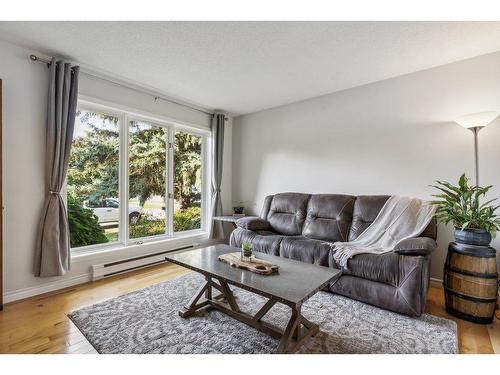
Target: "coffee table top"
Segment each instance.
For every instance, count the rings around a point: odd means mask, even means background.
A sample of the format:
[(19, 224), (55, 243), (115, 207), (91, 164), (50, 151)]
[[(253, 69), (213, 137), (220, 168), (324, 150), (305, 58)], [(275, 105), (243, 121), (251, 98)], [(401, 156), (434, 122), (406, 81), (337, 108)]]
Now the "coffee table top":
[(272, 275), (261, 275), (234, 267), (217, 259), (219, 255), (239, 251), (240, 249), (224, 245), (217, 245), (199, 249), (186, 251), (181, 253), (167, 255), (166, 260), (206, 275), (219, 278), (229, 283), (250, 291), (258, 293), (268, 297), (274, 297), (285, 303), (297, 305), (303, 302), (320, 290), (330, 282), (340, 277), (341, 271), (337, 269), (324, 267), (258, 252), (254, 252), (255, 258), (266, 260), (280, 267), (279, 272)]

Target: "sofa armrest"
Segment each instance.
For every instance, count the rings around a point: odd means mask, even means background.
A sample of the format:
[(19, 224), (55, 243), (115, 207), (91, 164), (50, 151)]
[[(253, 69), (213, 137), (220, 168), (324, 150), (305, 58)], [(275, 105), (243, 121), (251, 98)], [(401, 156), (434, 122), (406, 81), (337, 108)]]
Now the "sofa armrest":
[(394, 250), (398, 253), (402, 255), (421, 256), (429, 255), (434, 251), (437, 246), (436, 241), (430, 238), (426, 237), (418, 237), (414, 238), (411, 238), (400, 241), (396, 246)]
[(267, 221), (255, 216), (251, 216), (247, 217), (243, 217), (237, 220), (236, 223), (237, 227), (253, 231), (264, 230), (268, 230), (269, 228), (269, 224)]

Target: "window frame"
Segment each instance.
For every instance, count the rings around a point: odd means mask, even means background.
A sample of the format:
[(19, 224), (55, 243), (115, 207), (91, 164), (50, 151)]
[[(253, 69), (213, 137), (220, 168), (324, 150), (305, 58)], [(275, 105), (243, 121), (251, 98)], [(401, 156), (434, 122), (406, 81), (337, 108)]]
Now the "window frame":
[[(209, 129), (196, 124), (185, 123), (163, 116), (135, 110), (129, 107), (115, 105), (92, 98), (79, 96), (76, 110), (90, 111), (117, 117), (119, 122), (119, 180), (118, 184), (119, 194), (119, 231), (117, 241), (72, 248), (70, 250), (71, 255), (82, 255), (87, 252), (92, 253), (99, 249), (126, 248), (156, 242), (160, 242), (197, 235), (208, 234), (208, 225), (211, 212), (210, 185), (207, 180), (210, 175), (210, 160), (208, 153), (211, 137), (211, 133)], [(167, 129), (167, 153), (166, 158), (167, 168), (165, 189), (167, 198), (166, 211), (167, 226), (164, 234), (133, 239), (129, 239), (129, 224), (128, 220), (129, 204), (129, 126), (131, 121), (139, 121)], [(202, 178), (201, 215), (200, 229), (177, 232), (173, 232), (174, 198), (174, 173), (167, 173), (174, 170), (174, 138), (176, 129), (201, 137), (202, 146), (201, 157)]]

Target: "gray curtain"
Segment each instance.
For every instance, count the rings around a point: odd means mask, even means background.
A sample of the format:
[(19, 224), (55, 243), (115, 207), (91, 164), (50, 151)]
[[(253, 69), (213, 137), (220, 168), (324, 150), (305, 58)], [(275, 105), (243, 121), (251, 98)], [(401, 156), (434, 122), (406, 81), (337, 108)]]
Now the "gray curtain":
[[(225, 114), (215, 114), (212, 123), (212, 179), (212, 216), (217, 216), (222, 215), (221, 186), (222, 179), (223, 161), (224, 132), (225, 120)], [(222, 222), (212, 220), (210, 238), (225, 238)]]
[(64, 275), (70, 268), (70, 249), (69, 232), (66, 208), (61, 194), (61, 190), (66, 178), (73, 135), (77, 103), (79, 66), (72, 67), (70, 63), (53, 60), (50, 65), (46, 131), (45, 178), (46, 195), (41, 217), (35, 251), (34, 274), (39, 277)]

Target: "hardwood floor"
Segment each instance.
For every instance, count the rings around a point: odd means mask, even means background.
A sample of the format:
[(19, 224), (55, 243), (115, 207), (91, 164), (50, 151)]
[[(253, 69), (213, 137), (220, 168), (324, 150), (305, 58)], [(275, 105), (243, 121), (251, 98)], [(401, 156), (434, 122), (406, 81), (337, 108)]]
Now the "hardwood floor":
[(0, 313), (0, 353), (97, 353), (94, 349), (72, 322), (68, 318), (66, 314), (81, 307), (90, 305), (182, 275), (190, 271), (171, 264), (166, 264), (139, 270), (90, 283), (88, 283), (5, 305), (4, 311)]
[[(0, 313), (0, 353), (97, 353), (72, 322), (67, 318), (66, 314), (81, 307), (89, 305), (164, 281), (177, 277), (190, 271), (172, 264), (165, 264), (144, 269), (102, 280), (73, 287), (5, 305), (4, 311)], [(500, 320), (496, 320), (492, 325), (479, 325), (453, 318), (444, 311), (443, 293), (441, 289), (431, 288), (429, 293), (428, 312), (434, 315), (445, 317), (455, 320), (458, 326), (460, 353), (500, 353)]]
[[(453, 320), (457, 323), (458, 331), (459, 347), (460, 353), (500, 353), (500, 319), (494, 319), (493, 323), (488, 325), (482, 325), (473, 323), (453, 317), (446, 312), (444, 306), (444, 297), (442, 288), (434, 288), (430, 287), (428, 297), (427, 312), (430, 314), (447, 318)], [(496, 310), (497, 317), (500, 317), (500, 311)]]

